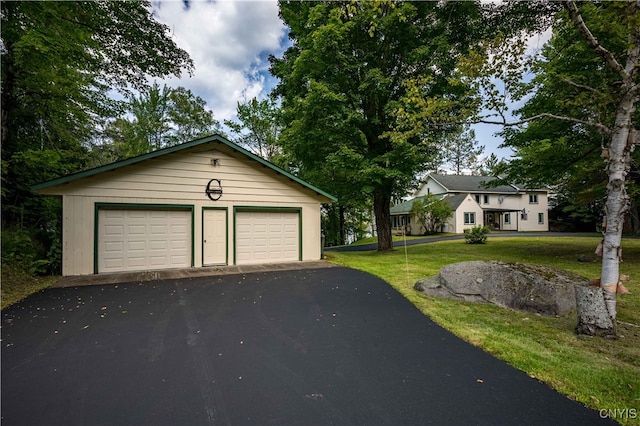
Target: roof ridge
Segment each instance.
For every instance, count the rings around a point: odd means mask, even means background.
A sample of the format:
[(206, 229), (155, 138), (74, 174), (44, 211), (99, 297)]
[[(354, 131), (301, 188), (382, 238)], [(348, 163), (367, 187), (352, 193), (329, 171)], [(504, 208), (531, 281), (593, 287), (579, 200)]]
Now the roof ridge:
[(230, 141), (220, 134), (217, 133), (169, 147), (162, 148), (154, 151), (81, 171), (76, 172), (69, 174), (31, 186), (30, 190), (35, 191), (70, 182), (87, 177), (93, 176), (104, 172), (139, 163), (151, 159), (183, 150), (195, 147), (210, 142), (219, 142), (261, 164), (315, 192), (318, 194), (326, 197), (333, 201), (337, 201), (337, 198), (285, 170)]

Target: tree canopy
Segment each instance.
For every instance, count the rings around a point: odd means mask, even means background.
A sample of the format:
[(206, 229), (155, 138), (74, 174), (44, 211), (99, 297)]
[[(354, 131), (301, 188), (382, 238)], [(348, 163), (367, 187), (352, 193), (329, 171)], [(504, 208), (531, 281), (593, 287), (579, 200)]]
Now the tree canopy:
[(281, 154), (281, 148), (279, 145), (279, 139), (282, 126), (280, 113), (280, 109), (274, 100), (269, 98), (259, 101), (256, 97), (252, 99), (237, 103), (237, 115), (238, 121), (225, 120), (225, 124), (237, 135), (233, 141), (247, 148), (255, 154), (272, 162), (277, 160), (277, 156)]
[(155, 83), (148, 88), (143, 89), (137, 96), (132, 96), (125, 106), (125, 114), (109, 123), (105, 131), (108, 147), (116, 157), (110, 161), (131, 157), (222, 131), (219, 122), (213, 118), (213, 113), (206, 108), (206, 102), (187, 89), (182, 87), (172, 88), (165, 85), (161, 88)]
[[(1, 2), (1, 32), (2, 120), (1, 136), (3, 185), (2, 212), (3, 227), (18, 223), (31, 224), (41, 222), (40, 212), (32, 204), (40, 204), (26, 188), (37, 181), (83, 168), (87, 153), (87, 144), (101, 132), (107, 119), (118, 115), (122, 104), (109, 95), (114, 91), (126, 94), (146, 87), (148, 77), (180, 76), (183, 71), (192, 72), (193, 65), (189, 55), (175, 44), (167, 27), (154, 20), (147, 2), (114, 2), (105, 0), (85, 2)], [(36, 168), (43, 172), (30, 174)]]
[[(354, 187), (359, 199), (372, 196), (378, 235), (378, 250), (392, 249), (389, 207), (392, 195), (403, 195), (412, 183), (416, 174), (429, 166), (436, 149), (427, 129), (418, 135), (394, 134), (397, 124), (396, 113), (411, 81), (419, 81), (427, 96), (452, 102), (466, 94), (466, 87), (453, 79), (458, 60), (478, 38), (481, 16), (479, 5), (472, 2), (297, 2), (281, 1), (279, 14), (291, 30), (289, 35), (293, 43), (282, 58), (272, 58), (272, 73), (281, 80), (274, 93), (282, 98), (286, 126), (281, 135), (283, 145), (297, 161), (301, 172), (305, 177), (326, 176), (337, 172), (353, 194)], [(341, 201), (346, 197), (336, 183), (337, 194)]]
[(410, 213), (415, 216), (417, 220), (421, 225), (425, 235), (432, 234), (439, 232), (441, 227), (453, 214), (452, 207), (446, 199), (440, 198), (433, 194), (429, 194), (423, 198), (415, 200), (412, 205)]
[[(535, 77), (530, 85), (523, 85), (513, 92), (534, 94), (519, 111), (522, 120), (516, 123), (522, 127), (505, 131), (506, 144), (516, 149), (519, 159), (512, 161), (508, 170), (510, 174), (538, 184), (554, 183), (564, 190), (573, 191), (585, 201), (599, 202), (602, 207), (603, 257), (600, 280), (615, 335), (616, 301), (616, 290), (619, 280), (619, 265), (621, 253), (621, 239), (628, 206), (635, 204), (627, 189), (631, 185), (631, 195), (636, 194), (637, 156), (634, 151), (639, 142), (637, 105), (640, 94), (638, 79), (640, 51), (640, 10), (637, 2), (581, 2), (565, 1), (563, 10), (554, 14), (553, 36), (532, 68)], [(609, 327), (605, 333), (613, 331)]]

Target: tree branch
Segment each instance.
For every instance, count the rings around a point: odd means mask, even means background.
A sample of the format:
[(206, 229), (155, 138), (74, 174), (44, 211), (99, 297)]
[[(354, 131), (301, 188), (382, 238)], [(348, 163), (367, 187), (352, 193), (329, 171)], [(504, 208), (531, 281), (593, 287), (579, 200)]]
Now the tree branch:
[(599, 91), (589, 86), (579, 84), (567, 78), (562, 78), (561, 80), (566, 83), (573, 87), (591, 92), (592, 93), (598, 93)]
[(599, 55), (605, 60), (612, 69), (621, 75), (624, 81), (627, 81), (630, 77), (628, 73), (615, 58), (611, 52), (603, 47), (587, 27), (581, 15), (579, 10), (574, 1), (565, 1), (564, 4), (565, 8), (568, 12), (572, 22), (576, 28), (584, 37), (589, 46)]
[(584, 126), (593, 127), (606, 134), (610, 134), (611, 130), (606, 126), (600, 123), (596, 123), (571, 117), (563, 116), (547, 113), (542, 113), (531, 117), (514, 122), (498, 121), (493, 121), (480, 119), (476, 123), (493, 124), (509, 127), (527, 123), (542, 118), (549, 118), (572, 123), (586, 125)]

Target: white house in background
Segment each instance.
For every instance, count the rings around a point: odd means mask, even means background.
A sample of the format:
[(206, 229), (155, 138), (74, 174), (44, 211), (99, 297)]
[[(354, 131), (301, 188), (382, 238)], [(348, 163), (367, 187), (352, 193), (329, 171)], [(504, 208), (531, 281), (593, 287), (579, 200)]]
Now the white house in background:
[(498, 178), (483, 176), (470, 176), (429, 174), (425, 182), (414, 195), (412, 199), (394, 206), (390, 209), (393, 232), (405, 232), (409, 235), (421, 235), (425, 231), (410, 212), (414, 201), (425, 197), (430, 194), (442, 197), (450, 203), (454, 214), (444, 226), (443, 232), (462, 233), (475, 226), (486, 225), (492, 230), (511, 231), (548, 231), (548, 191), (544, 189), (529, 189), (512, 184), (492, 187), (488, 184)]

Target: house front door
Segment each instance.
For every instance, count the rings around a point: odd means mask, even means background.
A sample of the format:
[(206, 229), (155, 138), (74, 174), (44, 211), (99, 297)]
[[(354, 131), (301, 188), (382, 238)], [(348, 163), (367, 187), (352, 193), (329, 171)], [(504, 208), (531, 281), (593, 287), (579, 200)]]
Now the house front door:
[(212, 265), (223, 265), (227, 264), (227, 213), (226, 209), (204, 209), (203, 214), (203, 266)]

